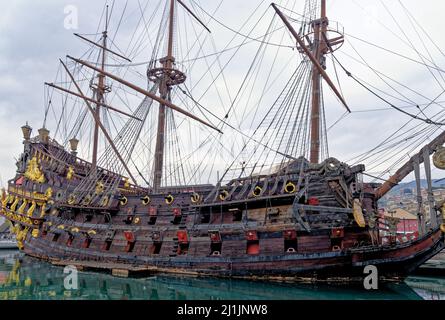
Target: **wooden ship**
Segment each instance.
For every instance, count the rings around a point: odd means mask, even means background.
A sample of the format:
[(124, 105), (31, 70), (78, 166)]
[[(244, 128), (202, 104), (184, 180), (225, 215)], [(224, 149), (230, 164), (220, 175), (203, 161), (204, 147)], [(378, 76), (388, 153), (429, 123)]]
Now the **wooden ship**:
[[(28, 255), (59, 265), (73, 265), (79, 268), (113, 272), (115, 276), (167, 273), (195, 276), (223, 277), (278, 281), (321, 280), (362, 281), (366, 265), (377, 265), (381, 279), (400, 280), (444, 248), (443, 203), (436, 203), (432, 196), (430, 159), (434, 154), (434, 165), (442, 167), (444, 131), (427, 143), (394, 174), (382, 183), (362, 181), (366, 166), (359, 164), (350, 165), (331, 157), (321, 157), (324, 134), (322, 84), (327, 84), (349, 112), (347, 103), (326, 71), (326, 56), (335, 52), (345, 41), (340, 29), (332, 28), (326, 13), (326, 0), (306, 2), (317, 11), (298, 32), (286, 9), (273, 3), (271, 9), (282, 28), (292, 36), (302, 61), (290, 82), (275, 104), (304, 107), (306, 111), (297, 117), (277, 107), (275, 114), (264, 117), (277, 125), (273, 134), (250, 135), (237, 131), (247, 142), (279, 158), (267, 172), (255, 164), (250, 171), (246, 163), (233, 179), (227, 179), (232, 166), (212, 184), (169, 184), (166, 175), (167, 150), (171, 140), (166, 136), (176, 128), (175, 116), (205, 128), (211, 137), (222, 137), (227, 117), (214, 124), (200, 112), (178, 107), (174, 97), (179, 87), (182, 92), (188, 75), (177, 68), (174, 52), (177, 45), (176, 14), (180, 11), (208, 32), (208, 28), (195, 11), (182, 0), (161, 1), (165, 6), (153, 57), (148, 67), (148, 90), (110, 71), (110, 58), (129, 64), (131, 60), (113, 48), (109, 32), (108, 6), (104, 31), (98, 43), (82, 35), (76, 35), (100, 53), (96, 62), (70, 57), (60, 61), (64, 82), (45, 84), (47, 88), (79, 102), (84, 111), (82, 121), (92, 118), (90, 160), (79, 157), (79, 130), (65, 142), (58, 142), (44, 125), (34, 136), (29, 125), (23, 126), (24, 150), (17, 163), (17, 173), (2, 196), (1, 214), (12, 223), (20, 249)], [(428, 184), (428, 212), (419, 198), (419, 238), (402, 243), (394, 240), (384, 244), (379, 240), (378, 201), (410, 174), (415, 173), (420, 194), (420, 167), (424, 163)], [(137, 142), (141, 139), (144, 124), (151, 109), (157, 111), (150, 177), (133, 168)], [(144, 97), (140, 105), (129, 112), (111, 105), (107, 99), (117, 84)], [(121, 129), (113, 135), (104, 112), (115, 113), (127, 118)], [(286, 149), (275, 148), (267, 141), (285, 138)], [(274, 119), (285, 120), (294, 131), (290, 131)], [(85, 87), (85, 72), (92, 72), (91, 81)], [(295, 143), (304, 140), (308, 149), (297, 148)], [(258, 152), (243, 148), (248, 157)], [(182, 166), (188, 160), (183, 156), (179, 161)], [(432, 126), (438, 125), (431, 121), (423, 121)], [(198, 99), (191, 100), (199, 106)]]

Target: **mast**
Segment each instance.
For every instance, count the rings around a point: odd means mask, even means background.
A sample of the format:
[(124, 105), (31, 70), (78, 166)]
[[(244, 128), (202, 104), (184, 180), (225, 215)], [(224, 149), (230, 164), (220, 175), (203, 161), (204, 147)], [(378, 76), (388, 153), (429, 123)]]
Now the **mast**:
[[(172, 96), (171, 98), (172, 87), (179, 85), (185, 82), (187, 77), (183, 72), (175, 68), (175, 58), (173, 55), (174, 44), (175, 12), (177, 2), (199, 23), (209, 32), (211, 32), (207, 27), (185, 3), (180, 0), (169, 0), (170, 8), (168, 18), (167, 55), (159, 60), (161, 66), (152, 68), (147, 71), (148, 80), (159, 85), (159, 90), (160, 98), (154, 99), (160, 102), (159, 109), (157, 133), (154, 161), (154, 178), (153, 185), (155, 193), (160, 191), (162, 180), (164, 161), (166, 119), (166, 109), (169, 108), (180, 112), (220, 132), (218, 129), (199, 119), (195, 116), (178, 108), (172, 104)], [(161, 25), (160, 32), (164, 32)]]
[[(172, 80), (176, 70), (172, 69), (175, 59), (173, 56), (174, 30), (175, 0), (170, 0), (169, 23), (167, 49), (167, 56), (161, 59), (162, 68), (158, 70), (156, 77), (160, 84), (159, 89), (161, 98), (171, 103), (171, 85), (180, 84)], [(159, 107), (157, 134), (154, 164), (154, 187), (155, 191), (159, 191), (162, 182), (162, 178), (164, 161), (165, 137), (166, 119), (166, 104), (160, 104)], [(155, 69), (150, 71), (156, 71)]]
[[(322, 79), (326, 82), (344, 106), (348, 112), (351, 112), (345, 100), (325, 70), (326, 70), (325, 55), (338, 49), (344, 43), (344, 35), (338, 30), (328, 29), (329, 21), (326, 15), (326, 0), (321, 0), (321, 14), (320, 19), (312, 21), (313, 33), (313, 43), (308, 39), (312, 33), (305, 35), (300, 35), (291, 24), (286, 16), (278, 7), (274, 2), (272, 6), (287, 28), (297, 41), (297, 45), (300, 52), (304, 54), (309, 58), (313, 65), (312, 70), (312, 99), (311, 112), (310, 163), (319, 163), (320, 159), (320, 155), (321, 107), (321, 83)], [(329, 39), (328, 32), (337, 34), (337, 37)]]
[[(314, 65), (312, 68), (312, 97), (311, 120), (311, 137), (310, 162), (313, 163), (318, 164), (320, 160), (320, 143), (321, 123), (320, 119), (321, 101), (321, 81), (322, 77), (318, 68)], [(324, 69), (326, 68), (324, 56), (326, 53), (327, 46), (325, 41), (326, 37), (327, 27), (329, 23), (326, 14), (326, 0), (321, 0), (321, 15), (320, 19), (314, 20), (312, 24), (314, 30), (313, 55), (319, 63)]]
[[(105, 30), (103, 33), (103, 37), (101, 65), (101, 71), (98, 76), (98, 81), (97, 88), (94, 89), (96, 93), (96, 99), (98, 103), (96, 104), (95, 111), (96, 118), (100, 121), (100, 115), (101, 107), (105, 102), (105, 93), (107, 92), (106, 81), (106, 77), (103, 71), (105, 71), (106, 57), (107, 48), (108, 28), (108, 6), (107, 4), (106, 13)], [(94, 128), (93, 145), (92, 163), (92, 167), (94, 170), (97, 166), (98, 149), (99, 139), (99, 122), (96, 120)]]

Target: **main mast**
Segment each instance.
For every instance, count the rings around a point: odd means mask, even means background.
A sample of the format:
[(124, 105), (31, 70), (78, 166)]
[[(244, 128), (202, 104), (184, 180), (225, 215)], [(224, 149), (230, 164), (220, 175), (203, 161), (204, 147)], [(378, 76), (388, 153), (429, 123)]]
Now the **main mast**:
[[(162, 178), (162, 174), (164, 159), (165, 136), (166, 108), (164, 104), (160, 104), (159, 109), (157, 138), (156, 142), (155, 161), (154, 187), (156, 191), (160, 189)], [(171, 69), (174, 61), (173, 52), (174, 18), (175, 0), (170, 0), (169, 26), (167, 55), (161, 62), (163, 66), (166, 70)], [(160, 92), (161, 98), (171, 102), (171, 88), (167, 84), (167, 74), (165, 73), (160, 85)]]
[[(310, 163), (319, 163), (320, 159), (320, 140), (321, 126), (320, 115), (322, 106), (321, 105), (321, 98), (322, 94), (321, 89), (321, 81), (322, 77), (320, 72), (316, 66), (314, 65), (312, 69), (312, 97), (311, 120), (311, 136)], [(320, 19), (312, 21), (312, 26), (314, 31), (313, 54), (316, 59), (323, 68), (326, 68), (324, 56), (326, 53), (327, 46), (325, 41), (326, 37), (327, 27), (329, 23), (326, 14), (326, 0), (321, 0), (321, 15)]]
[[(171, 93), (173, 86), (178, 85), (185, 82), (186, 78), (185, 74), (178, 70), (174, 69), (174, 65), (175, 59), (173, 55), (174, 37), (174, 24), (176, 0), (170, 0), (169, 20), (168, 23), (167, 56), (159, 60), (162, 66), (161, 68), (155, 68), (148, 71), (148, 76), (150, 80), (159, 84), (159, 91), (161, 98), (170, 103), (172, 102)], [(157, 134), (154, 162), (154, 190), (159, 191), (162, 183), (165, 143), (166, 113), (166, 105), (161, 103), (159, 107)]]

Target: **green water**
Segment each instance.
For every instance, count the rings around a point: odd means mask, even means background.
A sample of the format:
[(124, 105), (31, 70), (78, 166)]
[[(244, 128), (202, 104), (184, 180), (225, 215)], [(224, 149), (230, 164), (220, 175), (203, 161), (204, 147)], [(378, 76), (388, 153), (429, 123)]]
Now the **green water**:
[[(22, 255), (16, 252), (0, 252), (0, 300), (12, 299), (23, 300), (51, 300), (70, 299), (93, 300), (125, 300), (129, 299), (160, 300), (226, 300), (230, 299), (239, 300), (312, 300), (317, 299), (340, 300), (348, 299), (363, 300), (407, 300), (436, 299), (445, 298), (445, 285), (440, 279), (432, 279), (410, 278), (406, 283), (382, 285), (377, 291), (368, 291), (360, 287), (319, 285), (274, 284), (244, 281), (185, 278), (162, 276), (140, 279), (127, 279), (115, 278), (108, 274), (92, 273), (78, 273), (78, 290), (66, 290), (64, 286), (64, 280), (67, 275), (63, 273), (63, 268), (53, 266)], [(427, 290), (430, 283), (433, 291)]]

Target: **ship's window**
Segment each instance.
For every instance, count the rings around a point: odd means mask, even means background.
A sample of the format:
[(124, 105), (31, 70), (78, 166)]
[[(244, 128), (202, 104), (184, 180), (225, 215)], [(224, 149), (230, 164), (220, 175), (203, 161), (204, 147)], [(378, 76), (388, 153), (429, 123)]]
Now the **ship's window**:
[(172, 224), (176, 225), (180, 224), (182, 220), (182, 216), (175, 216), (173, 220), (172, 221), (171, 220)]
[(110, 214), (108, 213), (107, 212), (104, 216), (104, 222), (106, 223), (110, 223), (112, 219)]
[(113, 240), (106, 240), (103, 247), (104, 251), (109, 251), (111, 247), (112, 241)]
[(52, 241), (55, 242), (57, 242), (60, 237), (60, 234), (54, 234), (53, 239)]
[(239, 209), (231, 209), (230, 212), (232, 213), (233, 217), (233, 222), (241, 222), (242, 220), (242, 211)]
[(260, 247), (259, 240), (254, 240), (250, 241), (247, 241), (247, 251), (246, 249), (247, 254), (252, 255), (258, 255), (260, 252)]
[(201, 217), (201, 223), (206, 224), (210, 222), (210, 213), (204, 213), (206, 214), (202, 214)]
[(189, 243), (180, 243), (178, 249), (178, 254), (181, 255), (186, 255), (188, 253), (189, 247)]
[(83, 244), (83, 248), (85, 248), (85, 249), (90, 247), (92, 240), (93, 239), (88, 238), (86, 239), (85, 240)]
[(124, 221), (126, 225), (131, 225), (133, 221), (134, 217), (132, 216), (128, 216)]
[(222, 243), (220, 242), (216, 242), (218, 243), (211, 243), (211, 255), (213, 256), (217, 256), (221, 255), (222, 249)]
[(160, 242), (154, 242), (150, 249), (150, 253), (154, 255), (156, 255), (160, 254), (161, 249), (162, 245), (162, 243)]
[(73, 240), (74, 240), (74, 236), (69, 236), (69, 237), (66, 244), (68, 247), (72, 246)]
[(294, 240), (284, 240), (285, 250), (286, 253), (293, 253), (297, 252), (297, 239), (292, 239)]
[(133, 252), (135, 246), (135, 242), (128, 242), (126, 247), (125, 250), (125, 251), (129, 253)]
[(332, 238), (331, 241), (331, 249), (334, 251), (340, 251), (342, 249), (343, 245), (343, 239), (341, 238)]
[(298, 204), (306, 204), (306, 198), (303, 194), (303, 196), (301, 196), (298, 202), (300, 203)]
[(148, 222), (149, 225), (155, 225), (157, 220), (157, 217), (153, 216), (151, 217), (150, 218)]
[(85, 214), (84, 222), (91, 222), (93, 218), (93, 215), (87, 214), (86, 216)]

